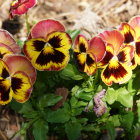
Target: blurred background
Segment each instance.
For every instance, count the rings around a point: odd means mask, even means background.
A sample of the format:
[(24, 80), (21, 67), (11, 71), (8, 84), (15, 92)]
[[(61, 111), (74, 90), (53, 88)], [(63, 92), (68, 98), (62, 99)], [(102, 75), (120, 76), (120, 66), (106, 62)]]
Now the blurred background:
[[(120, 22), (127, 22), (133, 16), (140, 14), (140, 0), (38, 0), (38, 4), (33, 8), (29, 10), (28, 14), (29, 16), (29, 21), (31, 26), (35, 23), (43, 19), (50, 18), (52, 18), (58, 20), (64, 24), (67, 29), (78, 29), (82, 30), (82, 32), (92, 35), (94, 35), (106, 29), (114, 28), (120, 24)], [(0, 27), (7, 28), (4, 26), (9, 26), (4, 21), (8, 19), (9, 15), (9, 10), (10, 4), (12, 0), (0, 0)], [(25, 17), (26, 16), (23, 15), (18, 18), (18, 21), (23, 24), (19, 25), (17, 23), (17, 28), (21, 27), (19, 31), (18, 29), (12, 34), (16, 34), (17, 37), (22, 37), (26, 36)], [(17, 18), (16, 21), (14, 25), (14, 28), (16, 28)]]

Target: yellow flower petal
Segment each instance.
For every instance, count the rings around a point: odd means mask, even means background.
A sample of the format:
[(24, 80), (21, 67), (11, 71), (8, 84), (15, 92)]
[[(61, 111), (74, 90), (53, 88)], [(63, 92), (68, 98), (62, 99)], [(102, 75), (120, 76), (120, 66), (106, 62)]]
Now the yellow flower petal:
[(98, 68), (103, 68), (107, 65), (114, 55), (114, 53), (113, 46), (111, 45), (107, 45), (106, 48), (106, 53), (103, 59), (97, 64), (98, 66)]
[(1, 76), (0, 78), (0, 104), (3, 105), (7, 104), (12, 100), (13, 92), (11, 88), (10, 89), (11, 85), (10, 79), (3, 79)]
[(132, 64), (131, 61), (133, 59), (134, 55), (134, 47), (129, 45), (125, 45), (122, 49), (121, 47), (121, 51), (120, 49), (118, 56), (117, 54), (118, 59), (121, 63), (125, 63), (125, 64), (130, 66)]
[(32, 85), (30, 80), (28, 76), (23, 72), (19, 72), (21, 71), (17, 72), (12, 76), (11, 81), (11, 85), (13, 92), (13, 98), (17, 101), (21, 103), (23, 103), (29, 99), (32, 89)]
[(132, 74), (132, 69), (128, 66), (119, 62), (117, 59), (113, 58), (110, 62), (103, 70), (101, 74), (102, 81), (107, 85), (110, 86), (114, 83), (112, 82), (117, 83), (121, 84), (126, 82), (131, 78)]

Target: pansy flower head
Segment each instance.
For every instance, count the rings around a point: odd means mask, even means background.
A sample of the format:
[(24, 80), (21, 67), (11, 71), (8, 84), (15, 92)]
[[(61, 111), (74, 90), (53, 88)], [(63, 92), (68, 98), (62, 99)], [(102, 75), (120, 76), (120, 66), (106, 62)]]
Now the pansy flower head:
[(124, 38), (122, 34), (118, 31), (116, 30), (112, 30), (114, 31), (104, 31), (104, 32), (100, 34), (100, 36), (106, 43), (106, 54), (102, 61), (99, 64), (100, 67), (104, 67), (103, 68), (101, 75), (102, 80), (106, 85), (111, 86), (113, 82), (121, 84), (126, 82), (131, 78), (132, 74), (132, 69), (130, 68), (131, 62), (132, 58), (133, 60), (134, 52), (134, 47), (129, 45), (125, 45), (123, 44), (124, 40)]
[(120, 28), (118, 28), (120, 32), (121, 32), (124, 37), (124, 42), (125, 44), (129, 44), (133, 46), (134, 46), (135, 49), (134, 54), (134, 58), (132, 60), (132, 66), (131, 66), (133, 70), (137, 65), (137, 64), (140, 65), (140, 16), (136, 16), (136, 17), (131, 18), (129, 22), (127, 23), (123, 23), (118, 27)]
[(20, 48), (17, 44), (16, 42), (13, 38), (11, 34), (7, 31), (2, 29), (0, 29), (0, 58), (2, 59), (5, 55), (12, 54), (16, 54), (20, 53)]
[(28, 8), (31, 8), (35, 6), (37, 2), (37, 0), (13, 0), (12, 4), (11, 2), (10, 11), (10, 16), (11, 18), (16, 15), (21, 15), (25, 13), (30, 9)]
[(72, 42), (70, 37), (65, 31), (65, 29), (63, 25), (57, 21), (49, 19), (48, 20), (44, 20), (39, 22), (31, 29), (31, 34), (30, 32), (29, 38), (25, 43), (24, 48), (24, 52), (31, 62), (36, 69), (40, 70), (57, 71), (63, 69), (67, 64), (69, 60), (69, 51)]
[(79, 70), (88, 74), (89, 75), (93, 75), (95, 72), (97, 68), (97, 67), (96, 63), (100, 61), (101, 61), (104, 56), (105, 52), (105, 45), (103, 41), (100, 37), (96, 37), (92, 38), (89, 42), (85, 37), (86, 36), (81, 35), (78, 35), (75, 41), (74, 46), (74, 54), (77, 65)]
[(8, 104), (12, 99), (13, 98), (17, 101), (21, 103), (22, 103), (28, 100), (30, 96), (32, 91), (32, 87), (35, 81), (36, 77), (36, 72), (34, 68), (31, 64), (29, 60), (24, 56), (16, 55), (6, 55), (3, 60), (1, 58), (0, 61), (0, 104), (3, 105)]

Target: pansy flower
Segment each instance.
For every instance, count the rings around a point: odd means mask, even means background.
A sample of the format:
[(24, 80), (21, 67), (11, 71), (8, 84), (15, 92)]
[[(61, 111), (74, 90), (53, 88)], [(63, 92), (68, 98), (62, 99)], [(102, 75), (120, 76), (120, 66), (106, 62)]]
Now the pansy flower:
[(134, 64), (130, 67), (133, 69), (138, 65), (136, 64), (140, 65), (140, 16), (135, 16), (137, 17), (132, 17), (134, 18), (130, 19), (129, 23), (122, 23), (119, 28), (119, 30), (122, 34), (124, 37), (124, 42), (125, 44), (129, 44), (133, 46), (134, 46), (135, 50), (134, 54), (134, 58), (132, 60), (132, 64)]
[(105, 53), (105, 45), (103, 41), (100, 37), (95, 37), (89, 41), (87, 40), (85, 36), (81, 35), (78, 35), (76, 38), (74, 45), (74, 56), (79, 70), (88, 74), (89, 75), (93, 75), (95, 72), (97, 68), (97, 67), (96, 63), (102, 60), (103, 57)]
[(30, 9), (28, 8), (31, 8), (35, 6), (37, 2), (37, 0), (13, 0), (12, 4), (11, 2), (10, 11), (10, 16), (11, 18), (16, 15), (21, 15), (25, 13)]
[(29, 60), (24, 56), (16, 55), (8, 55), (1, 59), (0, 60), (0, 104), (3, 105), (8, 104), (12, 99), (13, 98), (17, 101), (21, 103), (22, 103), (28, 100), (30, 96), (32, 91), (32, 87), (35, 81), (36, 77), (36, 72), (34, 68), (31, 64)]
[(36, 69), (40, 70), (57, 71), (63, 69), (67, 64), (69, 60), (69, 51), (72, 42), (70, 37), (65, 31), (65, 29), (63, 25), (57, 21), (49, 19), (48, 20), (44, 20), (39, 22), (31, 29), (31, 34), (30, 32), (29, 39), (25, 42), (24, 49), (24, 53), (29, 59), (33, 65)]
[(101, 75), (102, 80), (106, 85), (111, 86), (113, 82), (121, 84), (126, 82), (131, 78), (132, 74), (132, 69), (130, 68), (131, 62), (132, 58), (133, 60), (134, 52), (134, 47), (129, 45), (125, 45), (123, 44), (124, 40), (123, 36), (119, 31), (115, 30), (111, 31), (104, 31), (104, 32), (100, 34), (100, 36), (106, 43), (106, 54), (102, 61), (100, 62), (99, 66), (104, 68), (103, 69)]
[(16, 54), (20, 53), (20, 48), (17, 44), (16, 42), (13, 38), (11, 34), (7, 31), (2, 29), (0, 29), (0, 58), (2, 59), (5, 55), (12, 54)]

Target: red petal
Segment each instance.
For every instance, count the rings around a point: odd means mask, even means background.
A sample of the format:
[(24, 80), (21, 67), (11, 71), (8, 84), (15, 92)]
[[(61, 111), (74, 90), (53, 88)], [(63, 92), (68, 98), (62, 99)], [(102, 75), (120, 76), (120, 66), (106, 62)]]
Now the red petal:
[(27, 12), (28, 10), (28, 9), (25, 5), (21, 5), (19, 6), (15, 9), (13, 11), (13, 15), (21, 15)]
[(136, 33), (136, 38), (140, 37), (140, 16), (136, 16), (132, 18), (131, 18), (129, 22), (130, 25), (132, 26)]
[(30, 0), (26, 3), (25, 4), (27, 8), (31, 8), (37, 4), (37, 0)]
[(14, 53), (20, 53), (20, 48), (16, 43), (16, 42), (13, 38), (11, 34), (7, 31), (2, 29), (0, 29), (0, 43), (2, 43), (10, 47)]
[(18, 71), (22, 71), (26, 73), (29, 77), (31, 80), (31, 81), (33, 85), (36, 79), (36, 71), (34, 67), (33, 67), (31, 63), (25, 56), (17, 55), (8, 55), (4, 57), (4, 60), (7, 65), (8, 65), (11, 75)]
[(35, 25), (33, 27), (31, 31), (31, 34), (32, 38), (46, 38), (47, 35), (52, 32), (57, 31), (65, 31), (65, 29), (63, 25), (58, 21), (52, 20), (53, 19), (49, 19), (47, 20), (43, 20), (39, 22)]
[(104, 41), (99, 37), (94, 37), (90, 42), (89, 48), (89, 52), (94, 54), (96, 57), (97, 58), (97, 62), (101, 61), (103, 58), (105, 54), (106, 49)]
[(114, 54), (117, 54), (120, 48), (124, 41), (124, 37), (123, 36), (119, 31), (115, 30), (111, 31), (105, 31), (102, 33), (100, 33), (100, 37), (105, 41), (110, 44), (113, 45), (114, 49)]
[(135, 38), (135, 31), (130, 25), (126, 23), (122, 23), (119, 28), (120, 32), (123, 34), (124, 38), (124, 43), (128, 43), (126, 44), (133, 42)]

